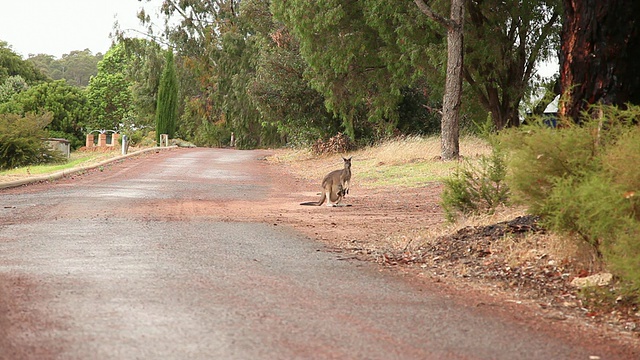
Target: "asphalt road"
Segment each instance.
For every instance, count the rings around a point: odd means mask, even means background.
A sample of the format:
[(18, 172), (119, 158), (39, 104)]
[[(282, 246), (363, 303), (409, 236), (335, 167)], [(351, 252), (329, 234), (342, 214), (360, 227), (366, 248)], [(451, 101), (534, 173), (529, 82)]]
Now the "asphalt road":
[(133, 160), (84, 179), (0, 192), (0, 358), (7, 359), (597, 359), (622, 358), (592, 347), (588, 339), (571, 341), (553, 335), (550, 331), (519, 324), (418, 283), (410, 281), (367, 262), (344, 260), (317, 242), (283, 226), (210, 216), (195, 204), (224, 208), (230, 200), (269, 201), (269, 194), (278, 190), (278, 178), (258, 159), (264, 152), (203, 149), (190, 149)]

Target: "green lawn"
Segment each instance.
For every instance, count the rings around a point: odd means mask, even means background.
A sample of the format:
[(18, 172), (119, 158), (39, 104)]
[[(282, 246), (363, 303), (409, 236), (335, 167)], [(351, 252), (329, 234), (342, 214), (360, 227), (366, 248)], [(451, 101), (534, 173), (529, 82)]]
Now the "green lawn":
[(8, 170), (0, 171), (0, 181), (39, 175), (49, 174), (82, 166), (88, 166), (118, 155), (120, 154), (116, 152), (111, 152), (107, 153), (72, 153), (71, 157), (67, 162), (55, 164), (37, 165), (17, 168)]

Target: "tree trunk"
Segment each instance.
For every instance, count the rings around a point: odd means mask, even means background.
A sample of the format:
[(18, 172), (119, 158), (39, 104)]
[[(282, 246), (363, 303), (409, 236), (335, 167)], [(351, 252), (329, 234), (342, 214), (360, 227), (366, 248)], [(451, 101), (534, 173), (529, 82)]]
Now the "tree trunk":
[(563, 27), (561, 57), (561, 90), (566, 99), (561, 105), (559, 111), (561, 115), (568, 116), (578, 123), (580, 113), (590, 105), (601, 103), (624, 107), (626, 103), (640, 104), (640, 68), (637, 64), (640, 54), (640, 2), (636, 0), (564, 0), (565, 16)]
[(447, 61), (447, 69), (444, 98), (443, 99), (443, 115), (441, 125), (441, 156), (443, 160), (450, 160), (459, 158), (459, 114), (461, 105), (462, 83), (463, 57), (463, 29), (464, 7), (464, 0), (452, 0), (451, 7), (451, 19), (453, 26), (448, 26), (447, 37), (448, 52)]
[(447, 71), (444, 96), (443, 99), (443, 114), (441, 124), (441, 159), (446, 160), (458, 159), (459, 155), (459, 115), (461, 104), (463, 67), (463, 32), (464, 10), (464, 0), (451, 0), (451, 15), (450, 19), (446, 19), (436, 13), (422, 0), (414, 0), (419, 9), (426, 15), (433, 20), (437, 22), (447, 29), (447, 40), (448, 48)]

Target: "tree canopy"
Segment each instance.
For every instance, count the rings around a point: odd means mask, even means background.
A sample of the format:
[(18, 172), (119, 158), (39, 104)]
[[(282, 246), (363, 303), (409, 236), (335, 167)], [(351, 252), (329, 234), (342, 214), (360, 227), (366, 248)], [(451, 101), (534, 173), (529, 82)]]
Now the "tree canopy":
[(55, 59), (52, 55), (40, 54), (30, 56), (27, 61), (34, 64), (37, 68), (53, 80), (65, 79), (71, 85), (81, 87), (87, 87), (91, 77), (96, 75), (98, 69), (97, 65), (104, 55), (100, 53), (93, 55), (89, 48), (81, 51), (76, 50), (64, 55), (59, 59)]
[(127, 118), (131, 116), (132, 108), (132, 100), (133, 96), (131, 90), (132, 83), (127, 77), (126, 73), (128, 66), (126, 53), (123, 43), (113, 47), (106, 53), (104, 57), (98, 64), (98, 70), (97, 75), (92, 77), (89, 82), (87, 93), (92, 118), (87, 125), (90, 130), (120, 130)]
[(4, 83), (7, 78), (13, 76), (19, 76), (24, 79), (27, 83), (31, 84), (47, 80), (47, 76), (42, 73), (34, 64), (26, 61), (13, 51), (7, 42), (0, 40), (0, 83)]
[(11, 113), (25, 116), (30, 113), (37, 114), (49, 113), (51, 117), (45, 128), (59, 137), (66, 138), (71, 141), (73, 146), (77, 147), (84, 143), (84, 128), (89, 118), (89, 110), (86, 97), (81, 89), (68, 84), (64, 79), (35, 85), (12, 97), (11, 101), (0, 105), (0, 113)]

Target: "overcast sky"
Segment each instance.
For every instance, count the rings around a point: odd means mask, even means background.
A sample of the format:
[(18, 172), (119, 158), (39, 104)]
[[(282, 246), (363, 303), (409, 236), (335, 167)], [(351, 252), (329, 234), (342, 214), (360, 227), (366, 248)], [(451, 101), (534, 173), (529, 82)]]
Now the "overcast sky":
[[(0, 40), (8, 42), (14, 51), (26, 59), (29, 55), (42, 53), (52, 55), (59, 59), (62, 55), (75, 50), (83, 50), (88, 48), (95, 54), (99, 52), (104, 53), (109, 49), (111, 42), (109, 35), (113, 30), (114, 21), (118, 21), (121, 29), (137, 29), (143, 31), (137, 18), (137, 14), (140, 8), (144, 7), (147, 13), (152, 15), (157, 13), (163, 0), (154, 0), (150, 2), (135, 0), (2, 0), (0, 7)], [(549, 64), (545, 64), (538, 70), (544, 75), (549, 76), (558, 70), (557, 60)], [(134, 32), (129, 35), (134, 36)]]
[(114, 21), (118, 21), (122, 29), (134, 28), (142, 30), (136, 15), (139, 9), (144, 6), (147, 13), (155, 14), (163, 0), (154, 0), (150, 2), (134, 0), (2, 0), (0, 7), (0, 40), (7, 42), (14, 51), (26, 59), (29, 55), (42, 53), (52, 55), (57, 58), (74, 50), (83, 50), (88, 48), (95, 54), (99, 52), (104, 53), (109, 49), (111, 42), (109, 35), (113, 30)]

